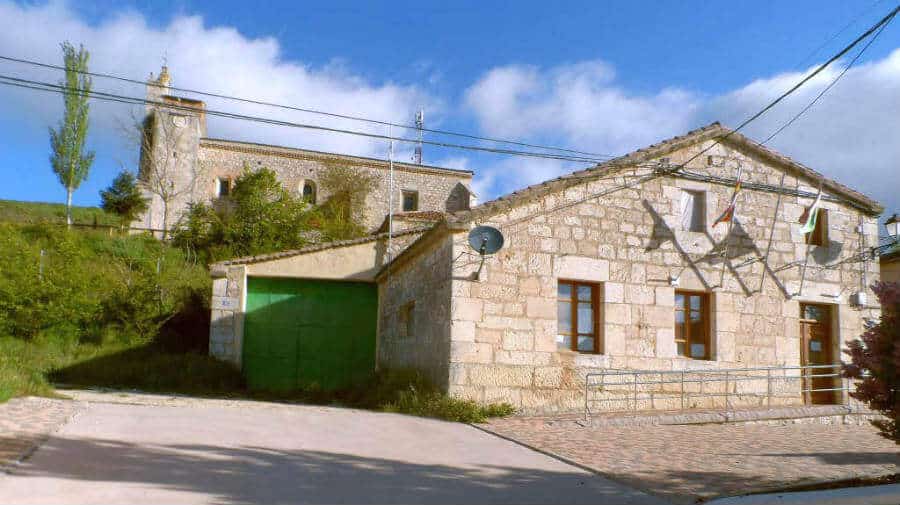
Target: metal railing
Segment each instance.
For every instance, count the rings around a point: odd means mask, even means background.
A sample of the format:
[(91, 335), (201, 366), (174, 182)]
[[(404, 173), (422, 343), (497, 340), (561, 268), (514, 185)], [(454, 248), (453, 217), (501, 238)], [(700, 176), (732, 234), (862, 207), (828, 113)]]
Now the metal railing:
[(650, 410), (686, 410), (694, 408), (720, 408), (731, 409), (738, 405), (747, 407), (758, 406), (772, 407), (773, 401), (782, 406), (800, 403), (809, 404), (823, 396), (830, 396), (830, 404), (849, 404), (850, 379), (841, 376), (841, 363), (819, 365), (677, 370), (612, 370), (585, 374), (585, 417), (587, 421), (597, 403), (605, 404), (603, 412)]

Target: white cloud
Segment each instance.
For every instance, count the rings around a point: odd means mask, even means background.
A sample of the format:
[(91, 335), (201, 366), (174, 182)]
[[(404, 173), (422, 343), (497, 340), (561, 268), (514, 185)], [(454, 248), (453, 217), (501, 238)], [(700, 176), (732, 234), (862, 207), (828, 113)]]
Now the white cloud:
[[(804, 115), (770, 142), (771, 147), (883, 203), (889, 213), (900, 208), (900, 143), (897, 136), (900, 124), (900, 50), (896, 49), (885, 58), (854, 67)], [(735, 125), (782, 92), (797, 83), (804, 75), (799, 73), (786, 73), (755, 81), (737, 90), (711, 100), (699, 115), (705, 119), (720, 118), (729, 125)], [(762, 118), (748, 126), (745, 133), (761, 142), (815, 98), (838, 75), (846, 61), (822, 73)]]
[[(619, 154), (654, 142), (663, 137), (675, 135), (688, 129), (699, 102), (697, 97), (688, 92), (676, 89), (667, 89), (650, 96), (634, 95), (616, 84), (614, 70), (603, 61), (587, 61), (543, 70), (533, 66), (511, 65), (492, 69), (465, 92), (465, 106), (476, 118), (483, 132), (491, 136), (528, 139), (548, 144), (559, 145), (599, 154)], [(550, 160), (516, 159), (501, 162), (478, 171), (484, 180), (478, 183), (489, 194), (504, 192), (575, 169), (573, 164)]]
[[(429, 126), (441, 125), (448, 114), (447, 102), (422, 90), (442, 80), (442, 67), (426, 60), (414, 65), (423, 86), (374, 81), (359, 76), (341, 59), (317, 66), (286, 59), (274, 37), (250, 38), (229, 27), (209, 27), (199, 16), (178, 16), (162, 27), (151, 26), (139, 12), (123, 11), (95, 24), (87, 23), (63, 3), (21, 4), (0, 0), (0, 46), (3, 54), (22, 55), (41, 61), (60, 62), (59, 41), (82, 43), (92, 52), (92, 70), (142, 78), (157, 70), (167, 54), (174, 85), (407, 123), (418, 106), (426, 106)], [(802, 77), (798, 72), (766, 76), (723, 95), (710, 97), (696, 90), (670, 88), (643, 94), (630, 91), (617, 80), (614, 67), (602, 61), (594, 60), (546, 68), (524, 65), (504, 65), (487, 71), (465, 91), (456, 114), (474, 120), (480, 134), (568, 147), (598, 153), (621, 154), (718, 119), (732, 127)], [(900, 119), (900, 49), (889, 56), (854, 68), (805, 117), (773, 140), (772, 147), (887, 204), (888, 210), (900, 209), (900, 185), (897, 181), (900, 142), (896, 141)], [(476, 170), (474, 188), (481, 201), (583, 166), (551, 160), (504, 158), (469, 153), (435, 163)], [(385, 141), (210, 118), (209, 135), (380, 157), (387, 155)], [(34, 144), (17, 148), (46, 151), (46, 127), (58, 121), (62, 104), (58, 96), (0, 87), (0, 102), (6, 117), (15, 117), (22, 130), (33, 131)], [(98, 150), (98, 165), (137, 154), (135, 149), (124, 149), (118, 131), (131, 114), (128, 106), (98, 102), (93, 105), (92, 147)], [(746, 130), (751, 137), (763, 139), (818, 93), (837, 74), (832, 69)], [(287, 120), (387, 133), (386, 128), (207, 98), (208, 107)], [(58, 73), (0, 61), (0, 72), (55, 82), (61, 78)], [(94, 87), (133, 96), (144, 96), (145, 88), (97, 78)], [(411, 155), (411, 145), (396, 144), (396, 160), (407, 160)]]
[(515, 65), (496, 68), (488, 72), (466, 92), (465, 102), (468, 108), (478, 119), (483, 129), (492, 135), (510, 137), (527, 137), (536, 136), (559, 139), (593, 152), (621, 152), (653, 141), (661, 134), (675, 134), (685, 128), (698, 101), (692, 94), (678, 89), (666, 89), (652, 96), (640, 96), (629, 93), (615, 83), (615, 73), (609, 65), (599, 61), (589, 61), (542, 70), (532, 66)]
[[(616, 83), (613, 68), (597, 60), (544, 69), (518, 65), (498, 67), (487, 72), (465, 93), (465, 104), (485, 134), (518, 138), (599, 153), (621, 154), (718, 119), (732, 128), (801, 79), (802, 73), (785, 73), (757, 80), (721, 96), (709, 97), (687, 90), (667, 89), (645, 96), (630, 93)], [(886, 58), (853, 68), (804, 117), (773, 140), (770, 146), (884, 203), (889, 210), (900, 208), (900, 183), (897, 178), (900, 146), (896, 136), (900, 124), (900, 48)], [(504, 161), (479, 168), (479, 185), (491, 195), (511, 191), (538, 177), (545, 178), (574, 169), (564, 164)], [(761, 141), (812, 100), (837, 74), (842, 66), (824, 73), (746, 130), (747, 135)]]
[[(339, 60), (318, 67), (284, 59), (277, 41), (272, 38), (248, 38), (231, 27), (208, 27), (200, 16), (175, 17), (168, 25), (158, 28), (150, 26), (142, 15), (132, 12), (119, 13), (95, 25), (85, 22), (63, 3), (53, 2), (43, 5), (21, 5), (0, 1), (0, 44), (4, 54), (25, 56), (34, 60), (58, 63), (61, 58), (58, 44), (64, 39), (76, 44), (82, 43), (91, 53), (91, 70), (141, 79), (159, 70), (163, 56), (167, 56), (174, 86), (380, 119), (408, 122), (416, 106), (427, 103), (431, 116), (439, 113), (442, 104), (416, 87), (394, 83), (373, 83), (356, 75)], [(264, 125), (210, 117), (208, 135), (372, 156), (386, 155), (385, 142), (359, 137)], [(304, 123), (313, 123), (385, 134), (387, 129), (348, 121), (221, 100), (198, 97), (205, 100), (209, 108)], [(51, 95), (0, 87), (0, 102), (15, 108), (15, 113), (39, 125), (48, 125), (57, 121), (61, 108), (61, 100)], [(96, 102), (93, 106), (94, 137), (103, 144), (116, 136), (119, 122), (129, 120), (131, 113), (126, 105)], [(59, 73), (10, 63), (0, 63), (0, 72), (55, 82), (60, 79)], [(143, 97), (144, 87), (95, 78), (95, 89)]]

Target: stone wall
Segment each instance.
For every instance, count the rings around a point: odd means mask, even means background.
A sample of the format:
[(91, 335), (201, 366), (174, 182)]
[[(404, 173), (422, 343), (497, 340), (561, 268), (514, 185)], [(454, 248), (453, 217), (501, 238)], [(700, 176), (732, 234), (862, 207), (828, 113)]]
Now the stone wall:
[[(300, 194), (305, 181), (312, 181), (317, 187), (317, 202), (322, 202), (329, 196), (318, 187), (318, 180), (323, 171), (336, 164), (364, 170), (374, 175), (377, 181), (376, 189), (369, 195), (365, 217), (365, 226), (370, 229), (378, 227), (388, 213), (389, 193), (389, 170), (386, 162), (376, 160), (249, 144), (204, 140), (200, 144), (199, 161), (205, 179), (202, 185), (208, 189), (207, 198), (215, 197), (216, 178), (236, 179), (243, 171), (245, 163), (252, 169), (265, 167), (275, 171), (286, 188)], [(394, 212), (402, 212), (402, 190), (418, 191), (419, 211), (454, 211), (468, 208), (471, 173), (394, 163)]]
[(209, 348), (210, 355), (216, 358), (233, 364), (239, 368), (241, 367), (243, 326), (246, 291), (246, 268), (243, 264), (224, 268), (213, 279), (213, 293), (211, 305), (210, 343)]
[(132, 226), (154, 230), (171, 230), (190, 203), (207, 199), (205, 182), (209, 178), (198, 161), (200, 139), (205, 127), (200, 110), (168, 109), (161, 106), (148, 106), (148, 121), (142, 143), (139, 177), (145, 197), (149, 199), (149, 208)]
[[(448, 366), (451, 354), (450, 329), (451, 242), (445, 237), (426, 244), (414, 244), (417, 249), (412, 258), (401, 259), (404, 263), (379, 277), (379, 320), (377, 352), (379, 369), (413, 368), (421, 371), (436, 385), (444, 389), (448, 387)], [(427, 234), (422, 240), (429, 240)]]
[[(585, 373), (606, 370), (672, 370), (793, 365), (800, 364), (799, 318), (801, 301), (831, 304), (838, 346), (862, 333), (864, 318), (877, 315), (872, 292), (868, 292), (869, 307), (851, 306), (850, 294), (861, 289), (864, 267), (868, 285), (879, 277), (877, 262), (847, 263), (833, 269), (821, 268), (858, 252), (863, 238), (856, 228), (861, 222), (866, 244), (874, 244), (877, 237), (876, 220), (844, 203), (826, 201), (822, 206), (829, 210), (830, 245), (810, 248), (803, 289), (799, 296), (801, 269), (808, 249), (796, 223), (811, 199), (746, 189), (740, 195), (736, 223), (726, 241), (729, 225), (711, 226), (730, 198), (734, 186), (672, 177), (657, 178), (632, 188), (620, 189), (627, 176), (647, 174), (652, 168), (638, 168), (634, 171), (578, 185), (512, 208), (479, 223), (496, 226), (506, 235), (506, 247), (488, 260), (478, 281), (465, 280), (478, 266), (464, 257), (454, 263), (452, 279), (450, 392), (480, 401), (508, 401), (528, 412), (583, 409)], [(600, 354), (582, 354), (555, 348), (557, 280), (562, 279), (600, 282), (602, 342)], [(709, 293), (712, 360), (696, 360), (677, 356), (674, 338), (675, 278), (679, 288)], [(719, 145), (690, 164), (689, 171), (734, 179), (741, 164), (744, 180), (780, 185), (782, 172), (746, 151)], [(704, 232), (685, 231), (681, 224), (681, 200), (683, 190), (706, 192), (706, 224)], [(706, 142), (668, 154), (670, 164), (679, 164), (710, 145)], [(787, 188), (816, 192), (817, 184), (787, 174), (782, 184)], [(776, 403), (798, 400), (796, 380), (777, 394)], [(465, 233), (452, 234), (454, 259), (468, 249)], [(737, 395), (751, 386), (730, 384), (729, 391)], [(837, 347), (832, 355), (842, 357)]]

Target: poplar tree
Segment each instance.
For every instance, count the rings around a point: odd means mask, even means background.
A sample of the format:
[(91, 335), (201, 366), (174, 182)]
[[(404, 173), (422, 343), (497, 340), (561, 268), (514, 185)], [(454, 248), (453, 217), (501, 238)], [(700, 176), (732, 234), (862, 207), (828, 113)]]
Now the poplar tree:
[(51, 166), (66, 190), (66, 217), (67, 225), (71, 226), (72, 222), (71, 206), (73, 193), (87, 177), (91, 165), (94, 159), (94, 151), (85, 151), (85, 142), (88, 130), (89, 98), (92, 84), (91, 79), (87, 74), (89, 54), (81, 45), (77, 50), (68, 42), (63, 42), (62, 48), (65, 70), (65, 80), (60, 84), (64, 86), (64, 114), (57, 130), (50, 129)]

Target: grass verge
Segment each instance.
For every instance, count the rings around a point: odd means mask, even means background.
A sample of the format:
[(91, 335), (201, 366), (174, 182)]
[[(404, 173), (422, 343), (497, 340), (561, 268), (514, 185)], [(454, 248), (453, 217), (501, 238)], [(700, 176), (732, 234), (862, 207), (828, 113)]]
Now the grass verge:
[(282, 392), (249, 390), (238, 370), (227, 364), (197, 352), (168, 352), (158, 344), (131, 346), (95, 345), (91, 344), (69, 345), (60, 342), (26, 341), (10, 337), (0, 337), (0, 402), (16, 396), (58, 396), (51, 383), (83, 388), (96, 387), (189, 395), (214, 398), (246, 399), (341, 406), (427, 417), (457, 422), (483, 422), (492, 417), (503, 417), (515, 413), (514, 407), (505, 403), (482, 404), (444, 394), (414, 370), (392, 370), (379, 372), (369, 381), (355, 387), (333, 391), (324, 391), (316, 388)]

